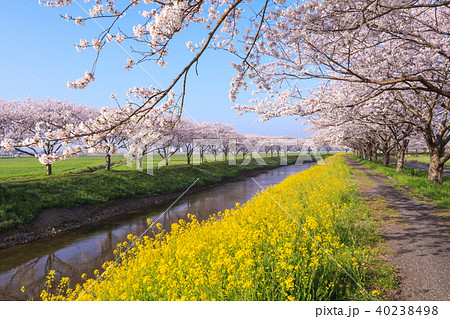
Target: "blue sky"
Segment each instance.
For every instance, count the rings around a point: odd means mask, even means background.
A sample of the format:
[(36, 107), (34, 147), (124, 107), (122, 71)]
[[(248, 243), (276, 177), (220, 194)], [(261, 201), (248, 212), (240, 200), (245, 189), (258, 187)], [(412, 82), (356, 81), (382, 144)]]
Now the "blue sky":
[[(126, 52), (115, 44), (109, 45), (102, 51), (102, 55), (96, 69), (96, 80), (83, 90), (67, 89), (67, 81), (73, 81), (84, 75), (84, 70), (90, 70), (96, 53), (91, 47), (82, 53), (77, 52), (74, 46), (81, 38), (90, 40), (101, 32), (101, 28), (92, 22), (81, 27), (60, 18), (59, 14), (69, 13), (75, 16), (86, 16), (75, 3), (69, 8), (47, 8), (39, 6), (38, 0), (16, 0), (3, 2), (0, 12), (0, 41), (1, 45), (0, 56), (1, 65), (0, 80), (0, 99), (16, 99), (50, 97), (100, 107), (114, 104), (109, 97), (114, 92), (120, 101), (124, 103), (126, 91), (133, 86), (158, 86), (146, 73), (151, 74), (154, 79), (162, 85), (168, 84), (183, 66), (183, 62), (187, 61), (193, 56), (185, 47), (185, 41), (201, 39), (201, 34), (183, 34), (178, 42), (174, 43), (168, 58), (168, 66), (162, 69), (151, 62), (142, 65), (145, 71), (137, 67), (130, 71), (124, 71), (127, 53), (135, 57), (127, 43), (123, 46)], [(209, 51), (200, 60), (198, 67), (198, 76), (191, 70), (185, 104), (185, 116), (191, 115), (196, 121), (224, 122), (234, 124), (240, 133), (257, 133), (265, 135), (291, 135), (300, 137), (306, 135), (299, 133), (306, 128), (301, 125), (301, 121), (293, 118), (281, 118), (262, 123), (258, 122), (257, 114), (248, 114), (237, 118), (228, 97), (229, 83), (235, 72), (230, 65), (231, 57), (227, 52)], [(248, 100), (249, 95), (240, 95), (238, 102), (243, 104)], [(79, 0), (80, 5), (88, 9), (89, 5)], [(128, 32), (132, 33), (130, 25), (124, 25)]]

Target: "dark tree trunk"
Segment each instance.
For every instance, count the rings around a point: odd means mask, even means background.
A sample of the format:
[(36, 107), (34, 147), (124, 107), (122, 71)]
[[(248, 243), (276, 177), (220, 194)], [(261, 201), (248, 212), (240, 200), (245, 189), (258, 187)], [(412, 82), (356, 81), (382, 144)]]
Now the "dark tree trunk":
[(389, 150), (383, 150), (383, 165), (387, 167), (389, 166), (390, 160), (390, 154)]
[(372, 148), (372, 159), (371, 159), (374, 163), (378, 163), (377, 149), (374, 145)]
[(443, 173), (444, 163), (441, 163), (442, 152), (436, 147), (432, 148), (430, 148), (430, 161), (428, 179), (433, 182), (440, 184), (442, 184), (443, 180)]
[(46, 174), (48, 175), (52, 175), (52, 167), (51, 165), (53, 164), (46, 164)]
[(110, 170), (111, 168), (111, 155), (107, 154), (106, 153), (105, 160), (106, 160), (105, 164), (106, 170)]
[(403, 172), (405, 158), (407, 151), (407, 149), (409, 144), (409, 140), (408, 139), (404, 139), (401, 144), (398, 145), (396, 172)]

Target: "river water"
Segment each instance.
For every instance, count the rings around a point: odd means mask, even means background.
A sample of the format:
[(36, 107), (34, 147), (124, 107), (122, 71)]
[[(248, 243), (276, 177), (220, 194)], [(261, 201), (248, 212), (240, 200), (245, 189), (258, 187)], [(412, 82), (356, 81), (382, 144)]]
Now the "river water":
[[(203, 220), (220, 211), (233, 208), (236, 202), (243, 203), (249, 200), (261, 188), (254, 182), (252, 177), (264, 188), (280, 182), (290, 175), (310, 168), (315, 163), (305, 163), (301, 165), (294, 165), (284, 166), (263, 172), (256, 172), (242, 180), (228, 183), (212, 188), (184, 196), (171, 208), (169, 203), (136, 211), (131, 211), (127, 214), (111, 218), (105, 221), (22, 245), (0, 250), (0, 300), (19, 300), (30, 299), (39, 300), (39, 294), (43, 289), (49, 270), (56, 270), (55, 278), (71, 277), (71, 286), (81, 281), (81, 274), (86, 273), (91, 279), (95, 269), (100, 269), (104, 262), (115, 259), (113, 252), (118, 243), (124, 242), (128, 234), (141, 235), (147, 228), (147, 218), (156, 219), (167, 210), (158, 221), (166, 229), (170, 230), (170, 225), (181, 219), (186, 219), (188, 214), (195, 214), (198, 220)], [(23, 285), (26, 289), (24, 294), (20, 290)]]

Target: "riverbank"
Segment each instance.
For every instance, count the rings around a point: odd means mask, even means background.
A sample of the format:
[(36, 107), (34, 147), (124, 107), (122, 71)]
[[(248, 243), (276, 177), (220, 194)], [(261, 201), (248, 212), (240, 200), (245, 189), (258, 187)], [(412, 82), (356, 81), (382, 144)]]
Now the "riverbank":
[[(264, 159), (267, 165), (259, 165), (254, 160), (247, 165), (241, 165), (242, 161), (238, 161), (238, 165), (228, 165), (228, 162), (211, 162), (196, 166), (182, 165), (162, 168), (154, 171), (153, 176), (140, 172), (133, 171), (117, 172), (105, 172), (101, 174), (77, 176), (40, 181), (33, 181), (17, 183), (0, 183), (0, 191), (2, 195), (9, 192), (9, 197), (1, 196), (1, 210), (9, 205), (13, 207), (8, 212), (10, 216), (15, 216), (17, 220), (23, 217), (23, 221), (0, 233), (0, 249), (4, 249), (12, 246), (29, 242), (51, 235), (90, 224), (131, 211), (173, 200), (179, 196), (195, 182), (189, 193), (198, 191), (228, 182), (234, 181), (259, 171), (271, 169), (281, 165), (278, 157)], [(20, 207), (26, 207), (32, 218), (20, 216)], [(297, 160), (297, 156), (288, 156), (288, 164), (293, 164)]]

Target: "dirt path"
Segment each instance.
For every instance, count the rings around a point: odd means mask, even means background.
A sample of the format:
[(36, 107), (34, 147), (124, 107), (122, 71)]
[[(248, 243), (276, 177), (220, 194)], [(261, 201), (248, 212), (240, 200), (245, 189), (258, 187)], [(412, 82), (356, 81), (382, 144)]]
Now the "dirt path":
[(391, 179), (364, 166), (354, 159), (346, 158), (347, 164), (351, 167), (364, 173), (374, 183), (369, 187), (362, 187), (360, 192), (369, 197), (376, 198), (381, 196), (385, 197), (387, 202), (395, 207), (399, 216), (400, 222), (388, 224), (382, 231), (393, 254), (386, 256), (388, 260), (397, 268), (400, 282), (399, 291), (392, 298), (396, 300), (450, 300), (450, 237), (446, 225), (432, 216), (438, 210), (435, 206), (417, 201), (396, 188), (390, 186), (384, 181)]

